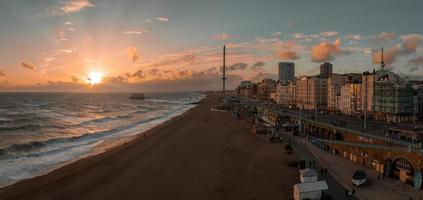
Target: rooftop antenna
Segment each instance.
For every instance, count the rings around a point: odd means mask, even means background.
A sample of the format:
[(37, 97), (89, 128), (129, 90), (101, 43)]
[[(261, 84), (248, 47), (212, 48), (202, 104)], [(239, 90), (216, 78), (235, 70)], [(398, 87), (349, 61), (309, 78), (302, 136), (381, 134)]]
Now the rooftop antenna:
[(385, 66), (385, 64), (383, 60), (383, 46), (381, 49), (381, 69), (383, 70)]
[(223, 73), (222, 79), (223, 83), (223, 89), (222, 87), (223, 95), (225, 98), (225, 85), (226, 79), (227, 79), (225, 74), (226, 72), (225, 60), (226, 54), (226, 47), (224, 44), (223, 49), (223, 71), (222, 69)]

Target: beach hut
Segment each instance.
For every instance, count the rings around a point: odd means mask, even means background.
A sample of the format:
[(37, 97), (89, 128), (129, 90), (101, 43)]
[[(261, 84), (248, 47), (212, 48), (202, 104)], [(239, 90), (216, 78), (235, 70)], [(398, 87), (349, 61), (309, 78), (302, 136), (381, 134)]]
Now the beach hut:
[(306, 168), (307, 169), (303, 169), (299, 170), (300, 175), (300, 179), (301, 183), (305, 183), (314, 182), (318, 181), (318, 174), (314, 169)]
[(295, 185), (294, 184), (294, 189), (293, 196), (294, 200), (301, 200), (305, 199), (316, 200), (320, 200), (322, 196), (322, 191), (327, 190), (328, 188), (326, 181), (316, 181), (318, 182), (299, 183)]

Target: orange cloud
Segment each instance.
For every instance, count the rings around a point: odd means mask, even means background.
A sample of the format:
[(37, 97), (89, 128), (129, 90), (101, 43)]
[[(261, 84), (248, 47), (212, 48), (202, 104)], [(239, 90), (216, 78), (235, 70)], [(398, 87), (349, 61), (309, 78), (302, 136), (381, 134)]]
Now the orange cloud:
[[(423, 35), (415, 34), (411, 34), (409, 35), (402, 35), (399, 37), (402, 41), (402, 43), (398, 45), (392, 47), (388, 49), (384, 52), (384, 60), (385, 64), (389, 66), (390, 65), (395, 62), (398, 56), (408, 55), (411, 54), (416, 53), (417, 48), (421, 43), (423, 40)], [(377, 64), (381, 62), (381, 52), (379, 51), (374, 51), (373, 54), (372, 60), (373, 64)]]
[(134, 47), (128, 47), (126, 50), (128, 57), (133, 61), (131, 62), (135, 62), (139, 60), (140, 58), (138, 51), (138, 49)]
[[(384, 56), (383, 54), (384, 59), (384, 63), (389, 66), (390, 65), (395, 62), (398, 55), (401, 49), (397, 46), (396, 46), (384, 51)], [(373, 64), (379, 64), (381, 61), (381, 51), (374, 50), (373, 52), (372, 61)]]
[(288, 51), (280, 50), (277, 54), (279, 58), (280, 58), (288, 60), (294, 60), (300, 58), (299, 54), (296, 52), (292, 51)]
[(57, 9), (61, 10), (59, 12), (56, 10), (54, 14), (69, 14), (78, 12), (85, 8), (93, 7), (96, 5), (89, 0), (69, 0), (65, 1), (61, 1), (60, 7)]
[(312, 47), (311, 52), (311, 60), (314, 62), (322, 62), (329, 61), (333, 60), (336, 56), (342, 55), (344, 52), (341, 48), (341, 41), (338, 39), (332, 43), (327, 41), (322, 42)]
[(35, 66), (31, 64), (24, 62), (23, 63), (22, 61), (21, 66), (28, 69), (33, 70), (35, 69)]
[(404, 51), (406, 51), (403, 53), (415, 53), (417, 48), (417, 46), (419, 46), (423, 39), (423, 35), (415, 34), (412, 34), (408, 35), (402, 35), (399, 37), (402, 41), (403, 42), (402, 45)]
[(287, 60), (295, 60), (300, 58), (300, 56), (298, 52), (297, 53), (298, 46), (296, 42), (291, 40), (290, 41), (286, 41), (284, 42), (279, 46), (278, 47), (276, 53), (279, 58)]
[(78, 83), (79, 82), (79, 78), (76, 77), (76, 76), (72, 76), (70, 77), (72, 82), (74, 83)]
[(222, 33), (219, 33), (215, 35), (212, 36), (212, 39), (217, 40), (226, 40), (230, 39), (239, 38), (239, 35), (232, 35), (225, 32), (220, 32)]
[(0, 72), (0, 76), (6, 76), (6, 75), (1, 69)]

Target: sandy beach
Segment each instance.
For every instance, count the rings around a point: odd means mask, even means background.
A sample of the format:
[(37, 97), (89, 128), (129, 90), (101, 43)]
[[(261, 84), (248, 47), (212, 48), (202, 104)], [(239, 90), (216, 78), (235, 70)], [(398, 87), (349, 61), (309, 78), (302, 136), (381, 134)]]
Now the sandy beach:
[(298, 182), (297, 170), (287, 165), (290, 161), (296, 160), (295, 155), (286, 155), (281, 145), (268, 143), (255, 137), (237, 118), (226, 112), (210, 112), (211, 98), (207, 98), (197, 106), (184, 114), (146, 132), (146, 137), (139, 137), (129, 142), (98, 155), (83, 159), (65, 166), (45, 175), (22, 181), (7, 187), (0, 189), (0, 199), (292, 199), (292, 185)]

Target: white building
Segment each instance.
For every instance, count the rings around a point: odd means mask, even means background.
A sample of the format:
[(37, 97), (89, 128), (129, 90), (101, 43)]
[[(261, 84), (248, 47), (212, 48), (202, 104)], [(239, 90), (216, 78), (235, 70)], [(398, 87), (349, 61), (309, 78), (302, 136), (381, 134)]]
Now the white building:
[(322, 196), (322, 191), (327, 190), (328, 190), (328, 186), (326, 182), (327, 181), (319, 181), (315, 182), (301, 183), (294, 185), (294, 189), (293, 198), (295, 200), (301, 200), (305, 199), (316, 200), (320, 200)]
[(328, 88), (327, 92), (328, 96), (327, 109), (330, 111), (335, 111), (339, 110), (340, 104), (341, 94), (341, 90), (342, 84), (343, 86), (345, 82), (345, 78), (344, 75), (340, 74), (331, 74), (328, 78)]
[(306, 168), (307, 169), (303, 169), (299, 171), (300, 175), (300, 179), (301, 183), (316, 182), (318, 181), (318, 174), (314, 169)]
[(347, 83), (341, 87), (341, 100), (340, 109), (341, 113), (348, 115), (351, 115), (359, 113), (362, 109), (362, 85), (359, 81), (354, 83)]

